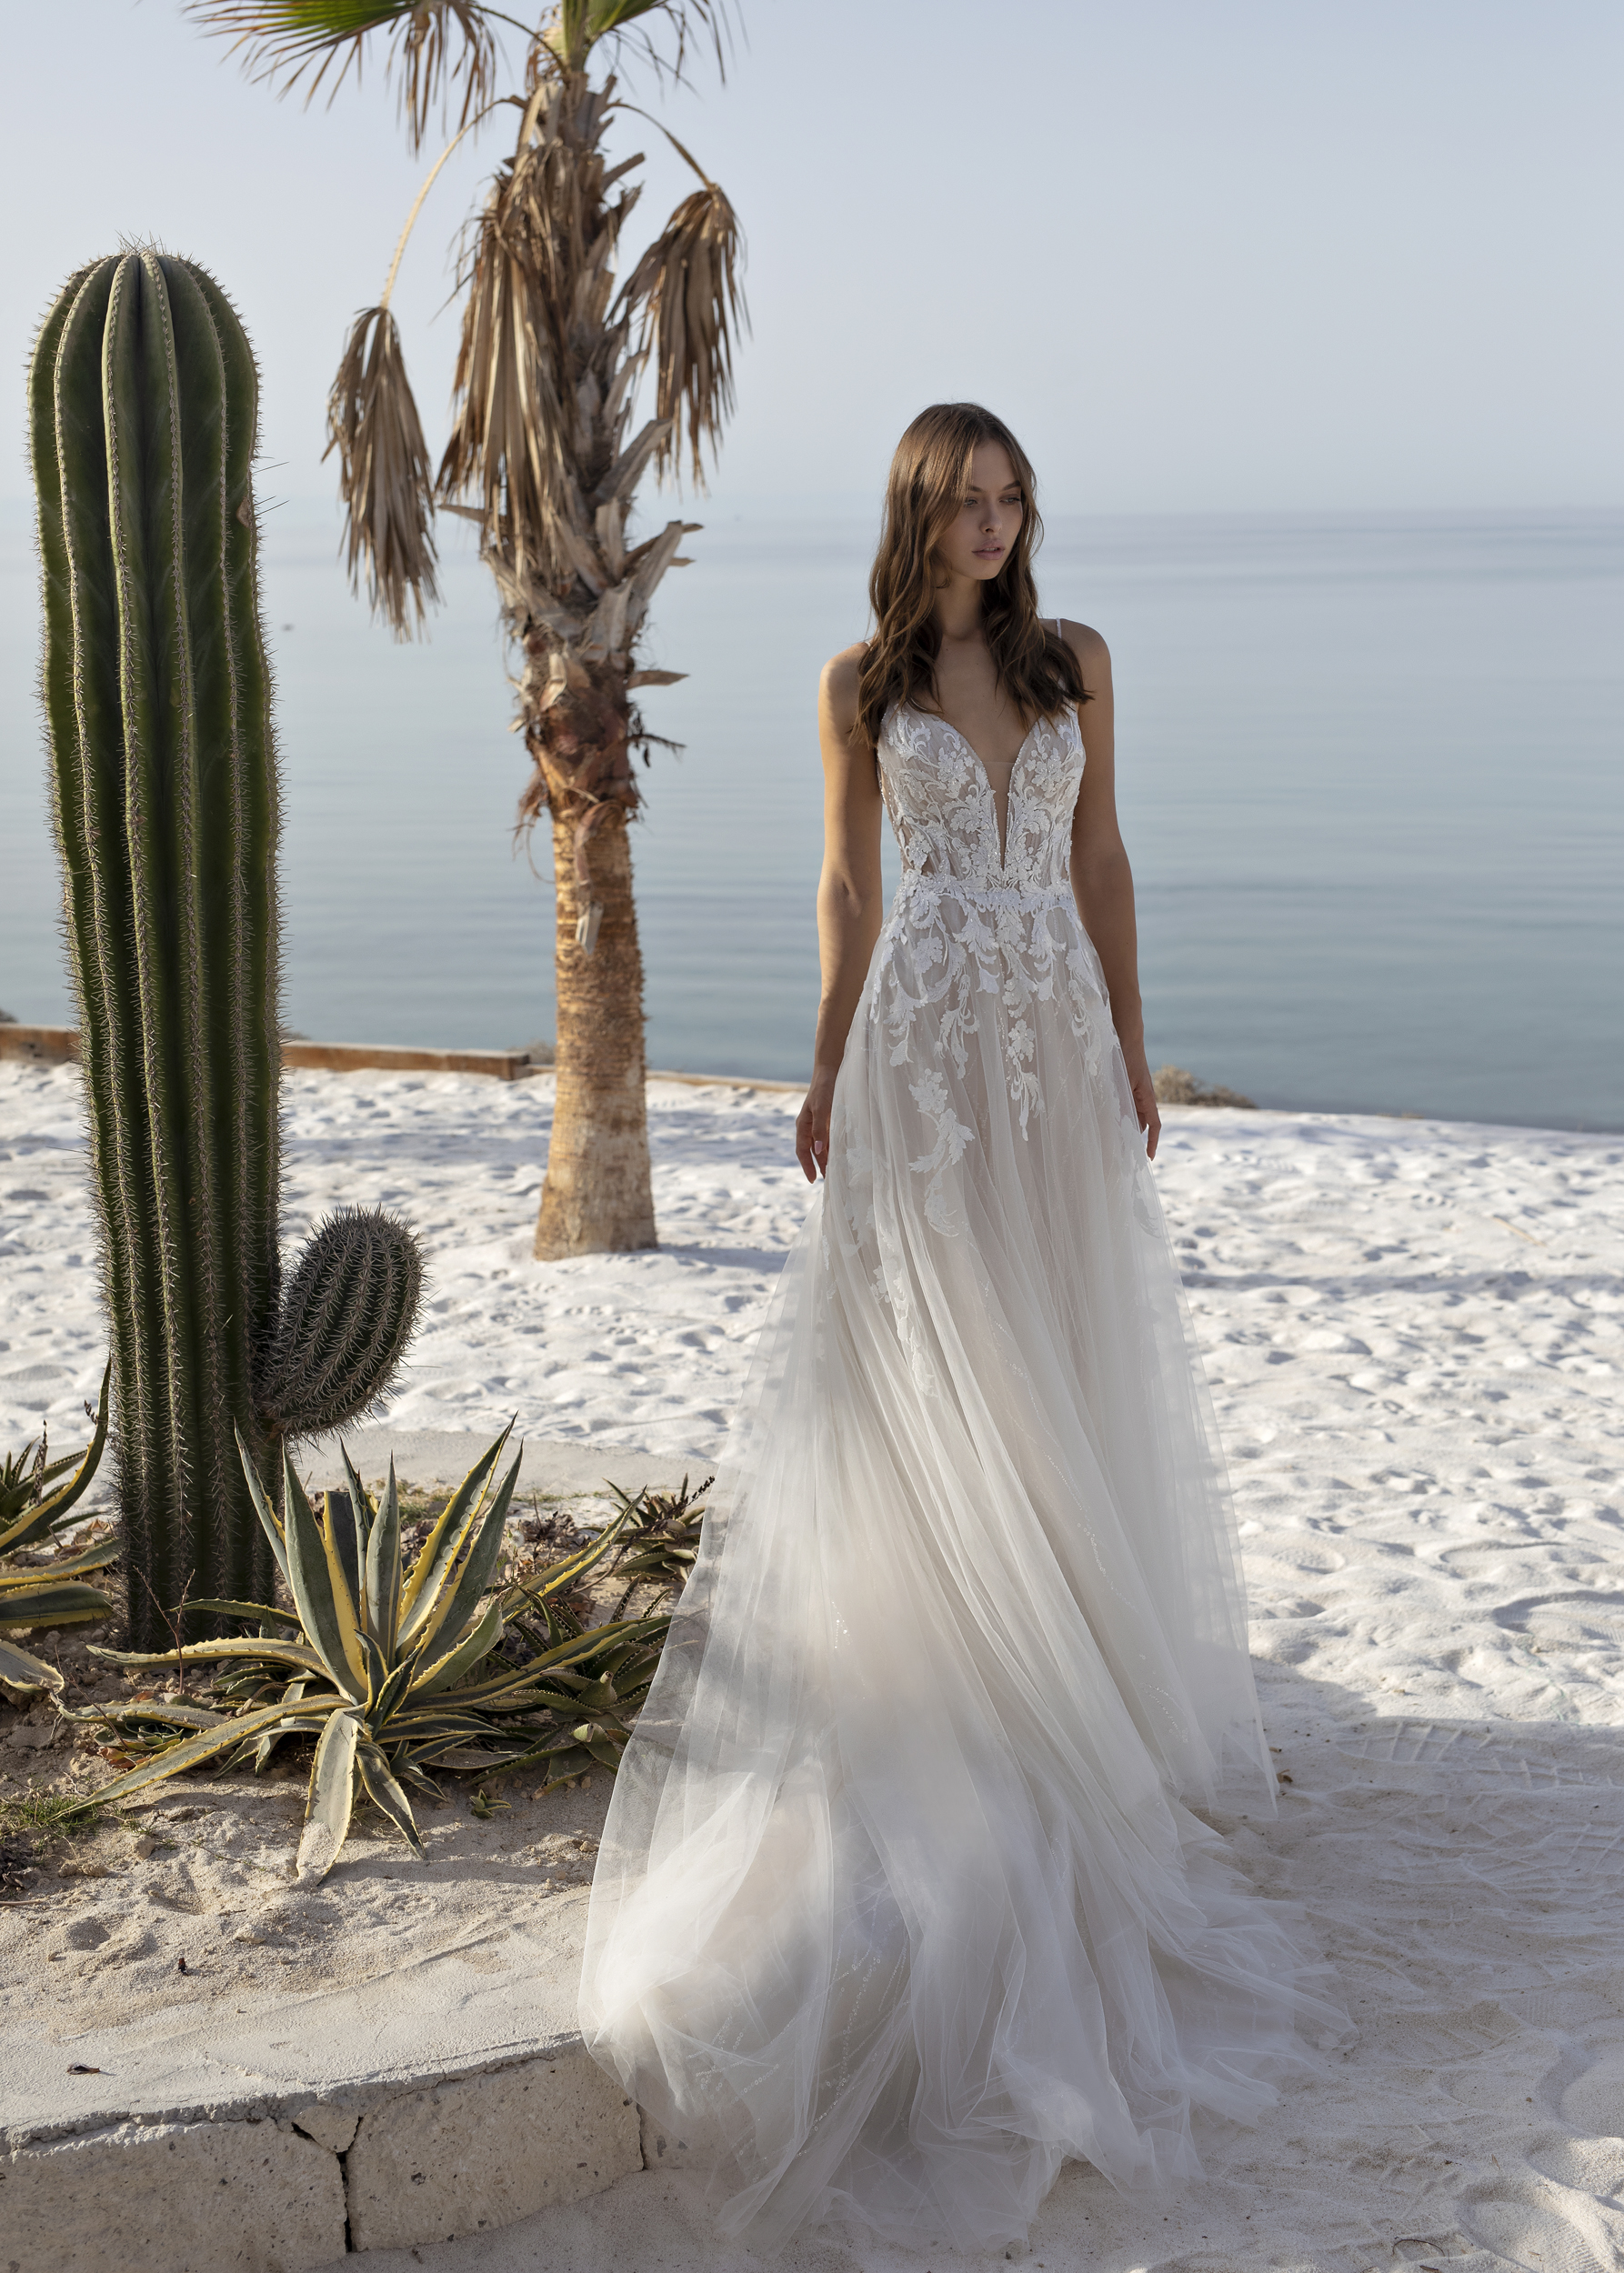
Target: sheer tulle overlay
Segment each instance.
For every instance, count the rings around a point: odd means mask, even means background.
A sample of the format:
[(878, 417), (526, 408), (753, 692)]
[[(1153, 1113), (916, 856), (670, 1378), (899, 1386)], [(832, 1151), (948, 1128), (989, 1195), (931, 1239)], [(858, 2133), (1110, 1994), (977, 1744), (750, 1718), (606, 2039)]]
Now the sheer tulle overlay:
[(881, 736), (881, 776), (905, 870), (857, 1013), (835, 1096), (829, 1167), (777, 1290), (721, 1472), (701, 1557), (616, 1785), (593, 1890), (580, 2008), (586, 2044), (638, 2101), (716, 2167), (723, 2229), (768, 2246), (808, 2220), (852, 2217), (896, 2239), (988, 2248), (1021, 2236), (1064, 2158), (1082, 2156), (1123, 2186), (1196, 2173), (1192, 2113), (1250, 2119), (1347, 2025), (1297, 1913), (1254, 1894), (1217, 1836), (1181, 1804), (1246, 1791), (1268, 1812), (1274, 1790), (1250, 1675), (1238, 1547), (1217, 1438), (1095, 954), (1067, 882), (1070, 822), (1085, 760), (1075, 715), (1037, 724), (1016, 763), (1004, 837), (981, 763), (946, 723), (900, 708)]

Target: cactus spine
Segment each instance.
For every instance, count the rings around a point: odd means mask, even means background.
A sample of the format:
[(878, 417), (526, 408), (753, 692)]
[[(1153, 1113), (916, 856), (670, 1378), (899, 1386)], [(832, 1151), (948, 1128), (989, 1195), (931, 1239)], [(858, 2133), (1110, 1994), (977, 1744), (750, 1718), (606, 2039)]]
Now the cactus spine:
[(45, 596), (43, 687), (91, 1143), (116, 1391), (118, 1469), (135, 1637), (157, 1639), (157, 1605), (175, 1607), (190, 1577), (198, 1595), (263, 1599), (272, 1564), (233, 1442), (234, 1423), (267, 1474), (279, 1424), (263, 1410), (258, 1381), (278, 1335), (277, 796), (270, 684), (259, 619), (252, 476), (258, 376), (243, 328), (218, 285), (194, 265), (143, 248), (95, 263), (72, 277), (44, 324), (30, 369), (30, 416)]

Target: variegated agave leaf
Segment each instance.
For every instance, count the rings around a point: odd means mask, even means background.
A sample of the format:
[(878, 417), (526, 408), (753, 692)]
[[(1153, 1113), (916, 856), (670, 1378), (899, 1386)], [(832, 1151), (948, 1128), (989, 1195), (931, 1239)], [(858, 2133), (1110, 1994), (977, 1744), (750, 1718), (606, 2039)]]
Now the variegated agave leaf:
[[(83, 1583), (83, 1573), (104, 1568), (119, 1560), (123, 1547), (111, 1535), (48, 1564), (18, 1566), (0, 1559), (0, 1682), (15, 1687), (62, 1689), (60, 1669), (8, 1638), (5, 1629), (71, 1627), (98, 1620), (113, 1612), (113, 1600), (101, 1587)], [(74, 1464), (73, 1456), (49, 1462), (42, 1437), (37, 1457), (30, 1460), (31, 1447), (6, 1462), (0, 1487), (0, 1558), (24, 1547), (38, 1548), (64, 1528), (95, 1474), (106, 1439), (111, 1364), (104, 1371), (95, 1435), (69, 1480), (48, 1489)]]
[(346, 1709), (333, 1713), (326, 1721), (316, 1747), (304, 1825), (296, 1866), (300, 1879), (325, 1877), (344, 1844), (353, 1808), (356, 1748), (365, 1730), (358, 1712)]
[(409, 1575), (404, 1580), (400, 1602), (402, 1630), (405, 1638), (414, 1635), (431, 1614), (446, 1577), (462, 1551), (484, 1506), (489, 1477), (511, 1431), (511, 1424), (465, 1477), (434, 1525)]
[(51, 1463), (30, 1461), (31, 1444), (19, 1457), (7, 1457), (0, 1487), (0, 1557), (25, 1547), (35, 1547), (59, 1530), (95, 1477), (106, 1442), (111, 1368), (110, 1359), (102, 1380), (94, 1436), (70, 1481), (52, 1493), (43, 1488), (74, 1463), (71, 1454)]

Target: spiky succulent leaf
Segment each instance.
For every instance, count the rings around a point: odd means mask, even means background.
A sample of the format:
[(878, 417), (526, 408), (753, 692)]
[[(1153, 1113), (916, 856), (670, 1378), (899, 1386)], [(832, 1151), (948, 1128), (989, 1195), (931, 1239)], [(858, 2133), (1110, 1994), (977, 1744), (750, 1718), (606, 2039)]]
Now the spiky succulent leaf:
[(284, 1504), (289, 1584), (306, 1637), (316, 1648), (331, 1680), (357, 1702), (365, 1695), (365, 1669), (356, 1646), (353, 1660), (346, 1641), (354, 1642), (354, 1619), (352, 1607), (347, 1638), (332, 1587), (326, 1546), (303, 1487), (285, 1452), (284, 1462)]
[(150, 1653), (124, 1652), (91, 1645), (88, 1654), (129, 1667), (208, 1664), (248, 1657), (297, 1668), (332, 1680), (332, 1674), (321, 1652), (306, 1642), (264, 1637), (241, 1637), (207, 1640), (185, 1646), (184, 1650)]
[(234, 1427), (237, 1451), (253, 1507), (272, 1549), (278, 1568), (285, 1583), (289, 1583), (285, 1528), (271, 1504), (241, 1430)]
[(33, 1577), (55, 1580), (77, 1576), (88, 1571), (104, 1568), (120, 1560), (123, 1553), (122, 1543), (114, 1536), (84, 1547), (47, 1565), (36, 1565), (19, 1570), (0, 1569), (0, 1587)]
[(504, 1627), (500, 1601), (492, 1597), (486, 1603), (483, 1612), (446, 1653), (426, 1667), (412, 1685), (410, 1693), (414, 1697), (432, 1696), (448, 1688), (488, 1655), (499, 1643)]
[(345, 1584), (358, 1625), (364, 1623), (363, 1608), (366, 1528), (364, 1513), (365, 1500), (359, 1507), (347, 1490), (327, 1490), (323, 1495), (322, 1527), (331, 1542), (329, 1552), (336, 1551)]
[(63, 1685), (63, 1676), (58, 1668), (41, 1659), (0, 1635), (0, 1681), (11, 1687), (28, 1689), (45, 1687), (60, 1690)]
[(386, 1753), (376, 1743), (363, 1741), (357, 1747), (357, 1764), (366, 1789), (376, 1805), (396, 1824), (419, 1859), (424, 1859), (424, 1849), (406, 1795), (391, 1771)]
[[(355, 1524), (346, 1496), (326, 1493), (319, 1527), (326, 1565), (328, 1583), (346, 1664), (357, 1686), (356, 1694), (364, 1697), (368, 1685), (368, 1665), (360, 1637), (359, 1569), (356, 1558)], [(337, 1510), (343, 1507), (345, 1520), (338, 1520)]]
[(76, 1798), (66, 1812), (75, 1815), (123, 1800), (159, 1782), (215, 1757), (261, 1729), (273, 1726), (285, 1713), (279, 1702), (243, 1717), (234, 1717), (188, 1740), (170, 1746), (130, 1773)]
[(296, 1628), (300, 1623), (296, 1613), (286, 1611), (270, 1605), (222, 1598), (188, 1599), (187, 1607), (189, 1612), (263, 1624), (268, 1621)]
[(419, 1649), (425, 1652), (437, 1641), (441, 1647), (454, 1646), (479, 1612), (479, 1606), (493, 1577), (504, 1543), (506, 1519), (518, 1476), (521, 1456), (516, 1457), (485, 1511), (455, 1580), (455, 1586), (442, 1596), (443, 1610), (422, 1625)]
[[(393, 1659), (399, 1632), (402, 1589), (399, 1507), (394, 1463), (391, 1457), (386, 1488), (369, 1529), (365, 1580), (366, 1622), (387, 1663)], [(346, 1450), (343, 1457), (353, 1492), (362, 1488)]]
[(368, 1706), (368, 1725), (376, 1734), (383, 1732), (411, 1688), (416, 1667), (416, 1660), (408, 1658), (394, 1667)]
[(70, 1481), (29, 1507), (35, 1487), (58, 1476), (70, 1462), (72, 1455), (28, 1475), (24, 1482), (9, 1481), (4, 1504), (0, 1506), (0, 1557), (38, 1542), (56, 1531), (94, 1479), (107, 1437), (111, 1359), (103, 1375), (94, 1436)]
[(300, 1880), (319, 1880), (331, 1869), (346, 1835), (353, 1807), (356, 1756), (362, 1731), (361, 1716), (349, 1708), (331, 1713), (317, 1742), (312, 1770), (306, 1817), (295, 1867)]
[(44, 1437), (27, 1440), (20, 1454), (6, 1454), (0, 1460), (0, 1543), (4, 1543), (13, 1523), (25, 1512), (35, 1507), (51, 1483), (75, 1465), (76, 1456), (71, 1453), (55, 1459), (41, 1460), (46, 1441)]
[(476, 1463), (436, 1520), (410, 1574), (405, 1578), (400, 1603), (401, 1640), (410, 1640), (433, 1614), (442, 1587), (477, 1517), (489, 1477), (511, 1433), (512, 1422), (495, 1443)]
[(55, 1584), (54, 1572), (29, 1574), (34, 1583), (21, 1583), (19, 1577), (7, 1573), (0, 1586), (0, 1627), (14, 1628), (67, 1626), (91, 1622), (109, 1615), (114, 1606), (109, 1597), (98, 1588), (75, 1581)]
[[(624, 1496), (616, 1525), (524, 1588), (488, 1593), (517, 1478), (516, 1457), (493, 1491), (490, 1483), (507, 1430), (447, 1502), (414, 1570), (412, 1614), (385, 1648), (393, 1607), (408, 1599), (401, 1572), (398, 1497), (394, 1472), (376, 1510), (346, 1457), (356, 1533), (353, 1553), (330, 1497), (318, 1521), (299, 1479), (285, 1460), (286, 1523), (272, 1522), (284, 1546), (298, 1617), (252, 1600), (223, 1598), (206, 1606), (215, 1615), (297, 1627), (296, 1639), (262, 1632), (155, 1654), (97, 1650), (96, 1656), (127, 1666), (182, 1665), (213, 1673), (215, 1698), (230, 1715), (146, 1701), (77, 1716), (106, 1726), (125, 1755), (150, 1753), (130, 1775), (150, 1782), (207, 1756), (263, 1766), (276, 1746), (292, 1735), (318, 1737), (298, 1869), (305, 1879), (323, 1877), (343, 1847), (357, 1779), (416, 1847), (406, 1788), (438, 1794), (427, 1768), (440, 1765), (501, 1775), (541, 1760), (549, 1784), (617, 1763), (657, 1662), (668, 1617), (622, 1619), (599, 1628), (563, 1630), (533, 1657), (478, 1679), (477, 1668), (501, 1641), (508, 1603), (553, 1611), (546, 1594), (576, 1580), (612, 1550), (616, 1528), (640, 1507)], [(346, 1608), (351, 1613), (354, 1655), (346, 1648)]]
[(230, 1727), (234, 1737), (237, 1734), (237, 1717), (214, 1709), (176, 1701), (146, 1699), (109, 1707), (94, 1706), (67, 1713), (65, 1717), (85, 1725), (100, 1726), (120, 1738), (145, 1725), (197, 1732)]

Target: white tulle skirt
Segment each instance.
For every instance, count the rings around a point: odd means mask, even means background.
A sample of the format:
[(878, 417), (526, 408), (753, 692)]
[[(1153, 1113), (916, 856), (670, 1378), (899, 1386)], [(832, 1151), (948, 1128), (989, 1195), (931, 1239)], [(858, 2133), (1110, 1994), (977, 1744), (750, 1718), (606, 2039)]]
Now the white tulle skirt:
[(1247, 1790), (1267, 1814), (1274, 1795), (1247, 1652), (1244, 1595), (1222, 1462), (1167, 1236), (1088, 945), (1069, 908), (1054, 910), (1068, 957), (1086, 956), (1098, 1017), (1091, 1044), (1059, 1004), (1032, 1015), (1012, 1096), (1008, 1021), (993, 1000), (966, 1035), (909, 1012), (903, 1056), (882, 998), (907, 980), (906, 936), (883, 940), (837, 1083), (829, 1170), (783, 1274), (659, 1675), (616, 1783), (593, 1892), (579, 2011), (587, 2046), (632, 2096), (714, 2168), (722, 2229), (768, 2247), (807, 2221), (854, 2218), (895, 2240), (987, 2248), (1021, 2237), (1064, 2158), (1082, 2157), (1124, 2187), (1196, 2174), (1193, 2114), (1250, 2119), (1347, 2025), (1297, 1914), (1252, 1892), (1220, 1838), (1180, 1804)]

